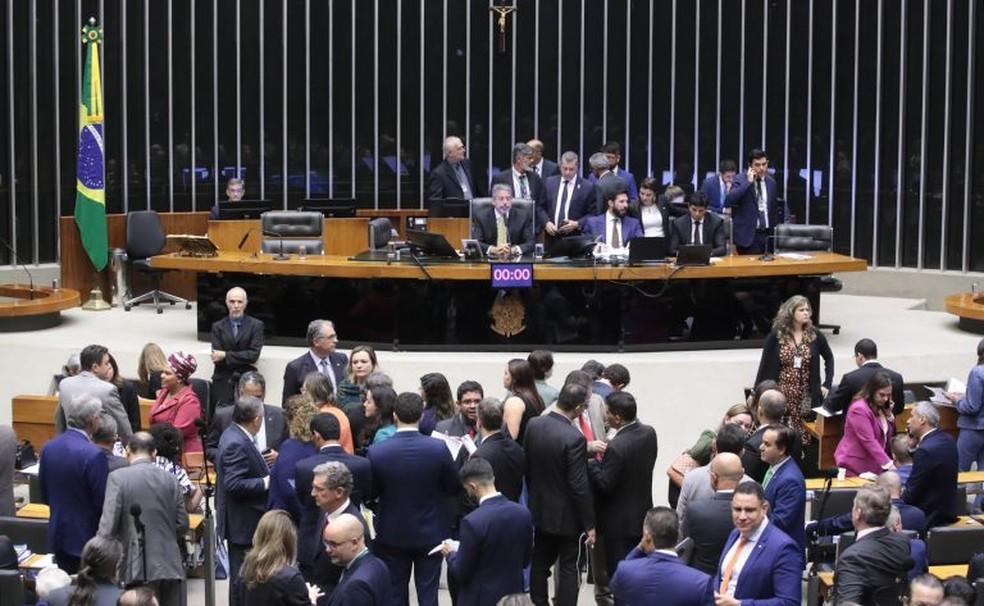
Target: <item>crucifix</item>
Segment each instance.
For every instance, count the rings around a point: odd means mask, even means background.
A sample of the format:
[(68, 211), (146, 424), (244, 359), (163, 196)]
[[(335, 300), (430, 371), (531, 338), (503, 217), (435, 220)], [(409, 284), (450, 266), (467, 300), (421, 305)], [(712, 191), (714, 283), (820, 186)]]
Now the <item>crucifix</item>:
[(490, 7), (490, 11), (494, 12), (498, 14), (497, 22), (499, 31), (498, 34), (498, 52), (501, 54), (506, 52), (506, 32), (507, 18), (509, 14), (517, 10), (515, 6), (501, 6), (495, 5)]

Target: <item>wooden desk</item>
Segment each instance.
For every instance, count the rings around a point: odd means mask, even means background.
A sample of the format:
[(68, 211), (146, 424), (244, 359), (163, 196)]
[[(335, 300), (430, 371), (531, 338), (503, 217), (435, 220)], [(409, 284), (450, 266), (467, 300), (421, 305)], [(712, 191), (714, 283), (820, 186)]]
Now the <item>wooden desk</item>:
[(958, 475), (958, 484), (984, 483), (984, 471), (970, 471), (966, 472), (960, 472)]
[(39, 503), (28, 503), (15, 512), (17, 517), (33, 519), (42, 519), (46, 520), (50, 518), (50, 509), (48, 505)]
[(54, 438), (57, 434), (54, 422), (55, 413), (58, 403), (58, 396), (34, 395), (17, 395), (12, 400), (12, 427), (20, 440), (29, 440), (34, 446), (36, 453), (40, 454), (41, 449), (48, 440)]
[(969, 516), (958, 516), (957, 521), (947, 526), (950, 528), (980, 527), (984, 525), (980, 522)]
[[(856, 489), (871, 483), (859, 477), (850, 477), (843, 480), (833, 479), (831, 485), (832, 489)], [(810, 478), (806, 480), (806, 490), (823, 490), (826, 481), (822, 478)]]
[(944, 301), (946, 311), (959, 317), (959, 327), (970, 332), (984, 333), (984, 293), (969, 293), (965, 292), (947, 296)]
[[(929, 572), (935, 575), (942, 580), (954, 575), (963, 576), (967, 575), (968, 565), (937, 565), (929, 567)], [(831, 571), (818, 573), (820, 584), (820, 593), (822, 597), (826, 597), (834, 586), (834, 572)]]

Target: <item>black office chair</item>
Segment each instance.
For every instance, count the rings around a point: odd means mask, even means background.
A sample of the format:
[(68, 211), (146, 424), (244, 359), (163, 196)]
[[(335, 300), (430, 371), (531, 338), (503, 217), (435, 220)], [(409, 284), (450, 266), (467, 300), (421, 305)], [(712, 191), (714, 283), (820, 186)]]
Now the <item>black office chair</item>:
[[(807, 225), (788, 223), (783, 223), (775, 226), (775, 253), (831, 251), (833, 243), (833, 228), (826, 225)], [(819, 295), (826, 292), (840, 292), (843, 288), (843, 283), (838, 279), (832, 276), (824, 276), (812, 283), (811, 289)], [(834, 335), (840, 334), (841, 325), (819, 323), (818, 328), (831, 330)]]
[[(823, 505), (823, 516), (826, 518), (835, 516), (850, 512), (853, 507), (853, 501), (857, 494), (857, 490), (849, 489), (836, 489), (829, 492)], [(812, 508), (811, 517), (812, 520), (818, 520), (821, 506), (821, 500), (819, 495)]]
[(23, 576), (19, 570), (0, 570), (0, 606), (20, 606), (26, 603), (27, 599), (23, 581)]
[(393, 236), (394, 231), (390, 219), (386, 217), (377, 217), (369, 221), (368, 226), (368, 241), (370, 250), (379, 250), (385, 248)]
[(49, 519), (22, 518), (14, 516), (0, 516), (0, 534), (7, 535), (14, 545), (19, 545), (23, 544), (34, 553), (46, 554), (50, 553), (47, 535)]
[[(531, 216), (531, 241), (535, 241), (536, 237), (536, 221), (534, 203), (532, 200), (520, 198), (513, 198), (512, 203), (512, 209), (520, 209)], [(474, 217), (483, 209), (492, 207), (492, 198), (476, 198), (472, 199), (469, 208), (469, 221), (470, 231), (469, 236), (474, 239), (475, 225)]]
[(984, 543), (984, 527), (978, 526), (969, 526), (967, 527), (938, 527), (930, 529), (927, 535), (927, 557), (929, 566), (949, 564), (966, 564), (975, 553), (979, 551)]
[(204, 419), (209, 420), (212, 418), (212, 413), (214, 409), (214, 405), (211, 401), (211, 381), (199, 378), (191, 378), (189, 381), (195, 394), (199, 399)]
[(283, 211), (268, 211), (261, 214), (261, 225), (264, 237), (261, 246), (262, 253), (277, 253), (298, 254), (303, 246), (307, 254), (319, 255), (323, 254), (323, 242), (322, 237), (324, 221), (324, 216), (319, 212)]
[(153, 287), (151, 291), (124, 301), (124, 308), (127, 312), (135, 305), (152, 302), (158, 314), (163, 312), (162, 301), (172, 304), (183, 303), (186, 309), (191, 309), (191, 302), (159, 289), (161, 277), (166, 271), (152, 267), (149, 258), (164, 251), (166, 239), (157, 211), (135, 211), (127, 214), (127, 237), (126, 250), (131, 271), (136, 271), (149, 275), (152, 280)]

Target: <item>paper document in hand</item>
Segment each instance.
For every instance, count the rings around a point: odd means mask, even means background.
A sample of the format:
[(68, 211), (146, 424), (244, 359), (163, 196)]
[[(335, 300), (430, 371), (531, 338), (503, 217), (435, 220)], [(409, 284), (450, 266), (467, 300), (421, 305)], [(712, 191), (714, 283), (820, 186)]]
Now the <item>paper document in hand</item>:
[(929, 400), (932, 404), (947, 406), (954, 406), (945, 395), (945, 391), (943, 388), (927, 386), (923, 387), (933, 393)]
[(965, 383), (956, 378), (952, 377), (948, 380), (946, 386), (946, 391), (953, 393), (966, 394), (967, 387)]
[(433, 431), (430, 437), (437, 439), (442, 440), (448, 448), (453, 459), (456, 460), (461, 449), (464, 444), (461, 437), (451, 436), (437, 431)]
[(450, 539), (446, 539), (433, 548), (427, 555), (433, 555), (441, 551), (441, 549), (445, 544), (450, 545), (452, 551), (457, 552), (460, 546), (460, 542), (455, 540)]

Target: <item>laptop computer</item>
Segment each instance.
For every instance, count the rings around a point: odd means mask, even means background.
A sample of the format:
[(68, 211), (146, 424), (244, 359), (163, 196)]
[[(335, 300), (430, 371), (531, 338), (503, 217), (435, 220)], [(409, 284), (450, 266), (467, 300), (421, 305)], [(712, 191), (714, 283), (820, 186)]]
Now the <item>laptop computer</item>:
[(431, 232), (407, 229), (406, 234), (411, 245), (425, 255), (432, 257), (436, 257), (451, 258), (455, 259), (459, 258), (457, 252), (446, 239), (442, 234)]
[(629, 265), (643, 265), (662, 264), (667, 263), (667, 247), (666, 238), (662, 237), (638, 237), (631, 240), (629, 244)]
[(709, 265), (712, 250), (712, 246), (707, 244), (697, 245), (692, 244), (690, 245), (683, 245), (679, 247), (676, 263), (677, 266), (700, 266)]

